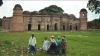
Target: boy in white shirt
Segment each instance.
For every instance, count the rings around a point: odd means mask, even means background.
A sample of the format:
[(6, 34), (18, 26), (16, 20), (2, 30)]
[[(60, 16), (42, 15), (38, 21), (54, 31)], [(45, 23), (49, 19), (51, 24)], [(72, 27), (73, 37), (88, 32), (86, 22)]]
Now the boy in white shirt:
[(46, 37), (43, 42), (43, 50), (46, 51), (48, 50), (49, 42)]
[(29, 40), (29, 52), (33, 52), (36, 51), (36, 37), (34, 35), (33, 33)]

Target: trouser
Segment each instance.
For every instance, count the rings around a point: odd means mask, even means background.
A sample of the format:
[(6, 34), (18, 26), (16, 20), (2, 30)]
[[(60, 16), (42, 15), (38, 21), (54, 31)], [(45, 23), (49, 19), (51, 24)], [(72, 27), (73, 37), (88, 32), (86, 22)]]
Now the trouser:
[(66, 56), (66, 49), (61, 49), (61, 54), (65, 56)]
[(37, 51), (36, 50), (35, 46), (29, 45), (29, 53), (33, 52)]

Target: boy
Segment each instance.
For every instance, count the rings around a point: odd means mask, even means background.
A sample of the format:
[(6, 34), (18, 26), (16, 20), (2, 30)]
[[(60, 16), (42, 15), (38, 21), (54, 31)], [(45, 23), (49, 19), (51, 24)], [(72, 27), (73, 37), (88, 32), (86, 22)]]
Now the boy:
[(46, 51), (48, 50), (49, 42), (45, 36), (45, 38), (43, 42), (43, 50)]
[(57, 42), (57, 53), (60, 54), (61, 52), (61, 43), (62, 41), (60, 37), (59, 36), (56, 42)]
[(63, 36), (61, 44), (61, 51), (62, 55), (66, 56), (66, 53), (67, 41), (65, 37), (66, 36)]
[(33, 33), (29, 40), (29, 53), (32, 52), (36, 51), (36, 37), (34, 35)]

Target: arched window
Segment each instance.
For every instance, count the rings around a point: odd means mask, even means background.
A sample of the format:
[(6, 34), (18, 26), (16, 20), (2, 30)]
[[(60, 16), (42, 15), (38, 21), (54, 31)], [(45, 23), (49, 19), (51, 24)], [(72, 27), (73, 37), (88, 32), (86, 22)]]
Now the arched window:
[(41, 30), (41, 26), (42, 25), (38, 24), (38, 30)]
[(63, 25), (63, 30), (65, 30), (65, 25)]
[(55, 23), (54, 28), (55, 30), (59, 30), (57, 28), (57, 23)]
[(78, 29), (78, 27), (76, 23), (75, 28), (77, 31)]
[(83, 16), (85, 16), (84, 12), (82, 15)]
[(28, 31), (31, 31), (31, 24), (28, 24)]
[(47, 30), (49, 30), (49, 25), (47, 25)]
[(72, 30), (72, 25), (70, 25), (70, 30)]

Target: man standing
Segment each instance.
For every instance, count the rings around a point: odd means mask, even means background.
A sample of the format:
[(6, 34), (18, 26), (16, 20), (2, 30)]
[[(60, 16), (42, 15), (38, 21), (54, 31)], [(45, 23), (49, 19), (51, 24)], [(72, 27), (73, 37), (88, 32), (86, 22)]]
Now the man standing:
[(63, 36), (62, 38), (61, 47), (61, 51), (62, 55), (66, 56), (66, 55), (67, 43), (66, 36)]
[(62, 40), (61, 37), (58, 37), (57, 42), (56, 40), (57, 44), (57, 54), (59, 54), (60, 56), (61, 50), (61, 44)]
[(47, 51), (49, 46), (49, 42), (45, 36), (45, 38), (43, 42), (43, 50), (46, 51)]
[(36, 50), (36, 38), (33, 33), (29, 40), (29, 54), (31, 52), (35, 52)]

